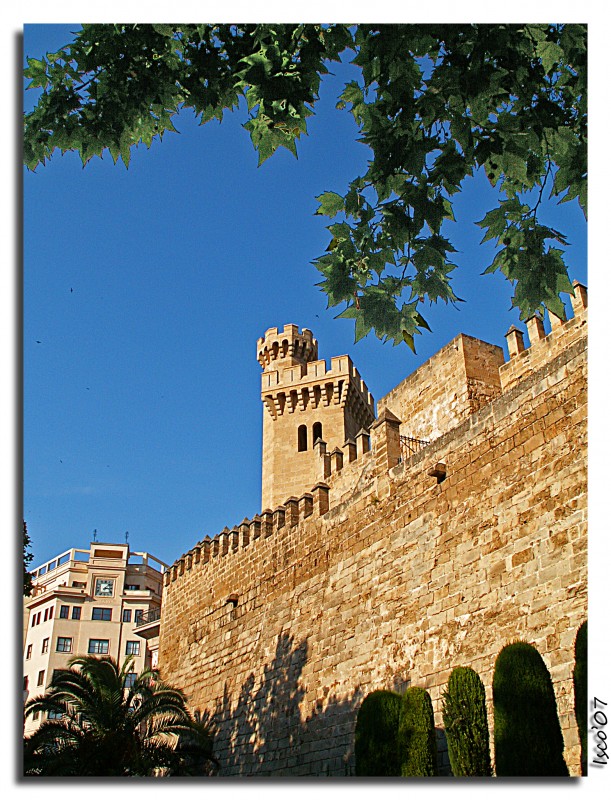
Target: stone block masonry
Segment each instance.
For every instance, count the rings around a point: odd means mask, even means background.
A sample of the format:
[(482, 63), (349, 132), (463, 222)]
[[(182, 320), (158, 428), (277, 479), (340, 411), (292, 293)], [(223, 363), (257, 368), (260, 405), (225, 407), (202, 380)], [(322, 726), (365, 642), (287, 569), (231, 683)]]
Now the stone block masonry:
[[(354, 728), (359, 705), (367, 693), (381, 687), (401, 691), (411, 684), (431, 692), (440, 747), (443, 751), (442, 693), (454, 666), (471, 665), (484, 681), (492, 733), (492, 677), (495, 658), (504, 645), (519, 638), (537, 646), (553, 678), (570, 774), (579, 774), (579, 742), (573, 710), (572, 670), (575, 635), (587, 615), (587, 414), (587, 329), (585, 304), (574, 303), (574, 318), (514, 354), (500, 369), (497, 383), (482, 378), (488, 396), (441, 426), (430, 445), (393, 466), (397, 427), (408, 423), (392, 392), (377, 405), (382, 422), (371, 427), (371, 446), (328, 477), (281, 505), (197, 545), (166, 573), (160, 643), (160, 665), (163, 677), (185, 690), (191, 708), (210, 718), (216, 731), (216, 753), (224, 775), (354, 775)], [(486, 344), (491, 361), (498, 361), (498, 352)], [(415, 372), (411, 386), (422, 380)]]

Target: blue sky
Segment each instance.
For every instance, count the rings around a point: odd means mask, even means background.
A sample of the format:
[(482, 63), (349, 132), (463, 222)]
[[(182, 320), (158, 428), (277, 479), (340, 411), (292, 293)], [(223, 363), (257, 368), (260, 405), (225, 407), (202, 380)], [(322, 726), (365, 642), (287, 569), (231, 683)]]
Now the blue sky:
[[(423, 312), (434, 332), (417, 338), (417, 352), (382, 344), (372, 335), (355, 345), (352, 322), (333, 319), (341, 309), (326, 309), (326, 296), (314, 285), (321, 278), (310, 262), (327, 246), (326, 218), (315, 216), (316, 196), (327, 189), (343, 193), (349, 180), (364, 171), (368, 152), (356, 139), (353, 117), (334, 108), (337, 96), (351, 69), (346, 64), (322, 82), (321, 99), (309, 124), (310, 135), (298, 143), (298, 160), (283, 150), (259, 168), (248, 134), (240, 126), (247, 119), (244, 109), (201, 127), (186, 113), (175, 123), (181, 134), (166, 134), (162, 142), (134, 150), (129, 170), (106, 155), (83, 168), (76, 154), (55, 155), (46, 166), (24, 174), (24, 508), (37, 564), (70, 547), (87, 547), (96, 528), (99, 541), (123, 541), (127, 530), (132, 549), (146, 549), (169, 564), (199, 540), (260, 511), (261, 413), (256, 341), (267, 328), (291, 322), (311, 328), (319, 342), (320, 358), (349, 353), (377, 400), (461, 331), (502, 346), (510, 324), (518, 324), (518, 312), (510, 310), (511, 286), (500, 276), (480, 276), (492, 257), (493, 245), (480, 246), (481, 230), (473, 223), (495, 204), (496, 193), (481, 176), (473, 180), (455, 205), (456, 223), (448, 225), (448, 234), (457, 248), (454, 290), (465, 302), (456, 307), (440, 305)], [(570, 276), (587, 284), (585, 221), (576, 202), (553, 208), (553, 224), (568, 235)], [(37, 58), (67, 42), (75, 25), (27, 25), (23, 55)], [(25, 92), (26, 110), (34, 103), (34, 92)]]
[[(55, 157), (47, 167), (23, 175), (23, 232), (18, 210), (3, 214), (7, 269), (0, 271), (3, 327), (2, 372), (18, 380), (21, 355), (24, 363), (24, 507), (38, 564), (72, 546), (87, 547), (95, 527), (99, 537), (122, 542), (127, 529), (132, 549), (147, 549), (169, 563), (207, 533), (212, 534), (259, 511), (261, 415), (256, 340), (268, 327), (291, 321), (312, 328), (319, 340), (321, 358), (349, 352), (377, 400), (460, 331), (500, 344), (517, 315), (509, 310), (510, 287), (498, 277), (479, 277), (489, 258), (478, 245), (481, 230), (469, 223), (491, 207), (478, 190), (465, 196), (452, 237), (458, 247), (455, 291), (468, 301), (457, 310), (443, 306), (428, 314), (434, 334), (419, 337), (417, 358), (406, 348), (384, 346), (371, 336), (354, 347), (351, 324), (335, 317), (315, 285), (319, 275), (310, 263), (328, 244), (324, 218), (314, 217), (315, 196), (328, 189), (340, 191), (366, 160), (366, 148), (355, 143), (350, 116), (332, 111), (337, 87), (326, 81), (310, 136), (299, 144), (299, 160), (281, 152), (260, 169), (240, 116), (200, 128), (184, 117), (177, 124), (182, 133), (134, 154), (129, 171), (105, 158), (83, 169), (74, 156)], [(607, 300), (610, 290), (606, 249), (608, 160), (607, 20), (601, 4), (537, 3), (515, 0), (508, 9), (471, 2), (468, 17), (484, 21), (563, 20), (590, 24), (590, 214), (588, 226), (589, 270), (586, 274), (585, 225), (577, 208), (561, 207), (571, 218), (556, 222), (575, 244), (570, 257), (571, 276), (588, 282), (590, 330), (590, 563), (589, 620), (591, 635), (589, 678), (593, 693), (608, 701), (608, 583), (609, 543), (607, 462), (609, 449)], [(58, 8), (30, 0), (25, 11), (12, 4), (3, 9), (4, 76), (14, 76), (19, 67), (19, 35), (24, 22), (168, 18), (149, 4), (107, 2), (97, 11), (68, 0)], [(19, 395), (7, 390), (3, 408), (5, 531), (19, 518), (19, 473), (9, 454), (19, 452)], [(20, 122), (0, 128), (8, 157), (1, 161), (9, 203), (21, 200)], [(312, 1), (302, 21), (370, 19), (370, 3), (320, 3)], [(401, 21), (465, 21), (464, 5), (440, 1), (434, 6), (409, 7)], [(263, 11), (233, 0), (222, 5), (222, 14), (246, 21), (284, 19), (289, 11), (269, 2)], [(65, 43), (64, 29), (49, 24), (25, 37), (24, 54), (35, 56)], [(398, 21), (397, 3), (376, 3), (376, 20)], [(18, 308), (22, 263), (19, 242), (23, 235), (23, 353)], [(199, 6), (180, 3), (180, 18), (197, 19)], [(20, 92), (11, 85), (15, 117), (20, 120)], [(592, 781), (610, 777), (605, 769), (591, 772)]]

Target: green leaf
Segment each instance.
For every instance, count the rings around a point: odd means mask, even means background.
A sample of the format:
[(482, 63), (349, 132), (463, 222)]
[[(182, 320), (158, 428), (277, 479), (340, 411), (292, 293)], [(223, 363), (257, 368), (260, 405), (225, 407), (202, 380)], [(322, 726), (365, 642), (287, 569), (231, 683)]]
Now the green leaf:
[(406, 329), (402, 329), (402, 336), (404, 341), (410, 349), (414, 354), (416, 353), (414, 340), (414, 336), (411, 332), (410, 334)]
[(153, 24), (152, 26), (155, 31), (161, 35), (167, 37), (172, 37), (174, 34), (174, 30), (171, 25), (159, 24)]
[(546, 73), (550, 73), (555, 66), (563, 60), (564, 52), (560, 46), (554, 42), (550, 41), (537, 42), (536, 52), (542, 63), (544, 69)]
[(341, 211), (344, 211), (344, 198), (335, 192), (327, 191), (315, 198), (320, 204), (315, 213), (318, 214), (327, 216), (331, 218), (333, 217)]

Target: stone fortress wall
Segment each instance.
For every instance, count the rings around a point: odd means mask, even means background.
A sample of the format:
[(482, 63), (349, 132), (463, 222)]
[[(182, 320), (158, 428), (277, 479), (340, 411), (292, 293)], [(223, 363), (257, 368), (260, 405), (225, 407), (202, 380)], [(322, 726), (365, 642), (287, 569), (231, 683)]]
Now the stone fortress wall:
[[(516, 328), (507, 334), (510, 359), (504, 364), (500, 349), (466, 336), (457, 337), (378, 403), (378, 418), (354, 440), (328, 454), (322, 442), (317, 445), (316, 482), (282, 504), (198, 544), (173, 564), (165, 577), (159, 663), (164, 678), (183, 688), (193, 709), (211, 718), (216, 730), (216, 753), (226, 775), (354, 775), (354, 726), (359, 705), (370, 690), (421, 685), (431, 693), (441, 752), (443, 748), (441, 696), (453, 667), (471, 665), (484, 681), (492, 729), (492, 677), (495, 658), (505, 644), (520, 638), (537, 646), (553, 678), (571, 775), (579, 774), (579, 742), (573, 710), (572, 672), (574, 639), (587, 614), (587, 300), (584, 287), (575, 285), (574, 317), (565, 323), (553, 318), (547, 337), (537, 319), (527, 322), (530, 347)], [(401, 435), (431, 440), (414, 454), (404, 449)]]

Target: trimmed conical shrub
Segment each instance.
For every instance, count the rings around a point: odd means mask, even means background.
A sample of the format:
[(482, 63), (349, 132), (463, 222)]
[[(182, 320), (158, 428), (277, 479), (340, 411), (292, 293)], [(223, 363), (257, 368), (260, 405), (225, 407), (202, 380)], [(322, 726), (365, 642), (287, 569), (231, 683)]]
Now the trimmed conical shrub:
[(451, 673), (446, 690), (443, 695), (443, 718), (447, 741), (451, 768), (454, 776), (488, 776), (492, 774), (490, 756), (489, 738), (484, 687), (477, 673), (471, 667), (457, 667)]
[(493, 682), (495, 764), (497, 776), (569, 776), (563, 756), (564, 745), (558, 717), (554, 692), (550, 675), (541, 656), (533, 646), (524, 642), (517, 642), (504, 646), (496, 659)]
[(417, 687), (409, 687), (403, 697), (399, 727), (398, 744), (401, 769), (400, 775), (412, 777), (437, 775), (437, 752), (432, 702), (427, 691)]
[(397, 738), (402, 700), (401, 695), (385, 690), (376, 690), (366, 696), (358, 712), (355, 735), (356, 776), (400, 776), (400, 767), (397, 745)]
[(575, 665), (573, 675), (575, 714), (578, 727), (581, 747), (581, 772), (583, 776), (587, 775), (587, 731), (588, 723), (587, 718), (588, 706), (587, 683), (587, 620), (579, 628), (575, 642)]

